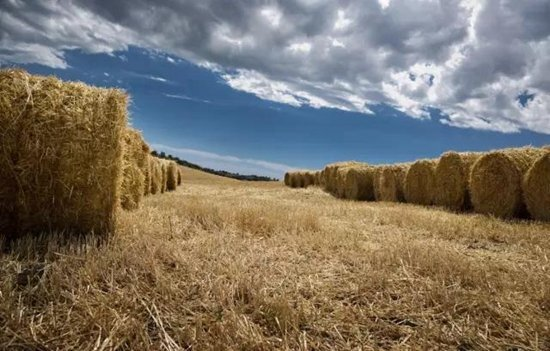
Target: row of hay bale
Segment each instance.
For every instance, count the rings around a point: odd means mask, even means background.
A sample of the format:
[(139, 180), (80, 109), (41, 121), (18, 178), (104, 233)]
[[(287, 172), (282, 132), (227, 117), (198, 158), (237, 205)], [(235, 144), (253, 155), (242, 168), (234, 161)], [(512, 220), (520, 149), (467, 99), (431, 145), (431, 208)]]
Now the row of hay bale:
[(125, 129), (124, 144), (124, 148), (122, 168), (122, 181), (121, 204), (122, 208), (126, 210), (133, 210), (138, 208), (144, 196), (152, 195), (176, 190), (177, 186), (182, 184), (181, 169), (174, 161), (161, 159), (151, 155), (149, 147), (139, 131), (129, 127)]
[[(354, 162), (341, 162), (328, 165), (321, 171), (308, 173), (318, 175), (319, 179), (316, 185), (320, 185), (324, 190), (339, 198), (370, 201), (404, 202), (428, 206), (442, 206), (454, 211), (473, 211), (502, 218), (529, 217), (539, 220), (550, 220), (550, 148), (524, 147), (498, 150), (484, 153), (468, 153), (446, 152), (437, 159), (424, 159), (409, 163), (372, 166), (364, 163)], [(287, 173), (290, 180), (294, 177), (303, 179), (302, 172)], [(304, 184), (303, 180), (292, 183), (287, 183), (285, 175), (285, 185)]]
[[(117, 215), (120, 208), (134, 208), (138, 206), (143, 196), (161, 188), (173, 189), (174, 165), (151, 157), (147, 146), (140, 134), (128, 127), (127, 108), (128, 95), (122, 90), (92, 87), (78, 82), (64, 82), (54, 77), (35, 76), (19, 69), (2, 69), (0, 73), (0, 238), (9, 240), (28, 233), (57, 232), (108, 234), (115, 231)], [(153, 181), (158, 171), (167, 181)]]

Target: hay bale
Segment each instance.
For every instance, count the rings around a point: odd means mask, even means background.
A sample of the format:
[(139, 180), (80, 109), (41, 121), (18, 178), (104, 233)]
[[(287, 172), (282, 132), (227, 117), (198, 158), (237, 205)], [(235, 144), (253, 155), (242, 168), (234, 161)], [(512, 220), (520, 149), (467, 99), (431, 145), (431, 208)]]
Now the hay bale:
[(177, 184), (179, 187), (182, 183), (182, 171), (180, 167), (178, 167), (177, 172)]
[(284, 185), (286, 186), (290, 186), (290, 179), (291, 175), (290, 172), (286, 172), (284, 175)]
[(151, 179), (151, 194), (156, 194), (161, 192), (162, 186), (162, 173), (161, 162), (158, 158), (154, 157), (151, 157), (151, 164), (152, 168)]
[(345, 198), (355, 200), (370, 201), (374, 200), (374, 168), (366, 164), (359, 166), (351, 166), (345, 175), (344, 183), (345, 185)]
[(173, 161), (168, 161), (166, 167), (167, 177), (166, 186), (166, 190), (168, 191), (172, 191), (176, 190), (177, 186), (177, 164)]
[(340, 162), (327, 165), (324, 169), (325, 175), (325, 185), (324, 190), (330, 193), (336, 197), (340, 191), (338, 188), (339, 179), (338, 178), (338, 169), (342, 167), (350, 166), (359, 163), (355, 161), (343, 161), (345, 162)]
[(315, 176), (313, 172), (309, 171), (303, 171), (302, 173), (301, 171), (302, 183), (302, 187), (307, 188), (307, 187), (315, 185)]
[(0, 72), (0, 231), (10, 240), (24, 234), (51, 231), (61, 231), (82, 234), (88, 233), (105, 234), (114, 232), (116, 221), (122, 170), (123, 134), (127, 121), (127, 95), (120, 90), (95, 88), (81, 83), (60, 81), (56, 78), (30, 75), (22, 70), (7, 69)]
[(148, 196), (151, 192), (152, 182), (152, 164), (151, 157), (152, 156), (148, 155), (147, 156), (145, 164), (145, 171), (144, 192), (144, 196)]
[(524, 178), (523, 185), (523, 190), (524, 198), (528, 211), (532, 218), (544, 221), (550, 221), (550, 153), (547, 152), (537, 159), (527, 172)]
[(162, 159), (160, 161), (162, 175), (161, 178), (161, 193), (163, 193), (167, 191), (167, 180), (168, 176), (167, 169), (167, 161)]
[(547, 152), (543, 149), (528, 147), (522, 148), (506, 149), (490, 152), (480, 157), (473, 165), (470, 176), (470, 192), (472, 204), (475, 211), (479, 213), (488, 214), (503, 218), (510, 218), (516, 216), (523, 216), (526, 212), (525, 203), (523, 199), (522, 188), (522, 184), (523, 178), (531, 166), (541, 157)]
[(405, 177), (404, 192), (405, 202), (428, 206), (433, 204), (435, 193), (435, 177), (434, 175), (437, 164), (437, 160), (416, 160), (408, 169)]
[(147, 163), (149, 155), (149, 148), (138, 131), (132, 128), (127, 128), (125, 132), (124, 139), (123, 172), (123, 178), (121, 192), (121, 205), (124, 210), (134, 210), (138, 208), (145, 192), (146, 183)]
[(377, 172), (377, 197), (377, 201), (400, 202), (404, 202), (404, 187), (406, 174), (410, 166), (409, 162), (408, 163), (398, 164), (384, 166), (380, 166)]
[(481, 153), (459, 153), (450, 151), (443, 154), (440, 159), (435, 169), (434, 178), (435, 176), (435, 185), (434, 204), (438, 206), (442, 206), (454, 211), (459, 211), (469, 209), (471, 205), (469, 193), (469, 177), (472, 166), (482, 155)]

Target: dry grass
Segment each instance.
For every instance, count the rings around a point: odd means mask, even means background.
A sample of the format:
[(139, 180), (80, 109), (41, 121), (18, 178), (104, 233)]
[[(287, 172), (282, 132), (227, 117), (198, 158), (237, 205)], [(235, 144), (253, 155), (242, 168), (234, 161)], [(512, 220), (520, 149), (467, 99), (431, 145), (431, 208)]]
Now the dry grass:
[(245, 183), (184, 169), (185, 186), (164, 195), (145, 198), (140, 210), (121, 214), (119, 235), (104, 247), (89, 247), (86, 253), (52, 246), (45, 260), (24, 255), (6, 254), (0, 257), (0, 349), (43, 350), (175, 350), (182, 349), (205, 350), (351, 350), (407, 349), (492, 350), (550, 350), (550, 225), (524, 222), (507, 222), (479, 215), (461, 215), (406, 204), (339, 201), (315, 187), (297, 190), (286, 188), (280, 183)]

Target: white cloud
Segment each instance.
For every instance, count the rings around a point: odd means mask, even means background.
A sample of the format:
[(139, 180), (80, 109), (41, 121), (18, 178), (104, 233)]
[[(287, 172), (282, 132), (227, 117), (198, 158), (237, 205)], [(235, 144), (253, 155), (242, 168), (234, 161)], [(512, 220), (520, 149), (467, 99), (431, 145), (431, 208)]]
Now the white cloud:
[(277, 178), (281, 178), (284, 173), (295, 168), (288, 165), (261, 160), (242, 158), (236, 156), (226, 155), (222, 155), (206, 151), (186, 148), (180, 148), (159, 144), (152, 144), (153, 148), (158, 151), (162, 151), (198, 165), (218, 170), (222, 170), (244, 174), (250, 174), (263, 175)]
[(186, 95), (180, 94), (171, 94), (165, 93), (164, 96), (171, 98), (183, 100), (198, 102), (205, 103), (211, 103), (211, 101), (207, 100), (190, 97)]
[[(58, 68), (67, 68), (63, 50), (79, 48), (87, 52), (114, 52), (135, 45), (181, 57), (218, 72), (231, 87), (254, 94), (261, 98), (296, 106), (328, 107), (370, 114), (369, 105), (383, 103), (391, 105), (413, 117), (427, 118), (426, 107), (441, 109), (447, 116), (442, 122), (456, 127), (515, 132), (525, 129), (550, 134), (550, 7), (547, 0), (410, 0), (346, 1), (298, 0), (262, 2), (211, 0), (182, 2), (163, 0), (151, 1), (60, 0), (53, 2), (0, 1), (0, 63), (39, 63)], [(534, 100), (524, 107), (517, 103), (517, 96), (525, 90), (534, 95)]]

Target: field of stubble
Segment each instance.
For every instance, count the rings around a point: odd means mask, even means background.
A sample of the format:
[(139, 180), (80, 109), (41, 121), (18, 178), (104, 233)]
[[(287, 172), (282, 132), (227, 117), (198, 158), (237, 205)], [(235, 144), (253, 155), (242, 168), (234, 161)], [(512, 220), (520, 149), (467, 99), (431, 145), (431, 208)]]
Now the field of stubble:
[(326, 350), (432, 349), (459, 350), (550, 350), (550, 225), (527, 222), (507, 222), (478, 215), (462, 215), (405, 204), (349, 202), (335, 199), (316, 188), (294, 190), (277, 183), (242, 183), (186, 169), (183, 186), (175, 192), (146, 198), (140, 210), (121, 213), (119, 234), (110, 244), (80, 252), (74, 248), (52, 246), (44, 260), (23, 253), (33, 243), (20, 243), (19, 253), (0, 256), (0, 349), (13, 350)]

